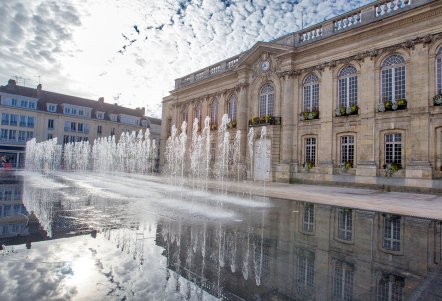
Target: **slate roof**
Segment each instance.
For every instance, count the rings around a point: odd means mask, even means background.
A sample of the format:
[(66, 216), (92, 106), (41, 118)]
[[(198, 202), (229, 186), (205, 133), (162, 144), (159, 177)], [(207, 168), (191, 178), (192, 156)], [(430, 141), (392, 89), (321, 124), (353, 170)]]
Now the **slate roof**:
[(123, 114), (140, 117), (144, 117), (145, 112), (143, 108), (132, 109), (114, 104), (107, 103), (103, 101), (88, 99), (69, 95), (48, 91), (16, 85), (14, 80), (9, 80), (8, 85), (0, 86), (0, 92), (40, 99), (38, 100), (37, 110), (47, 111), (46, 103), (58, 104), (57, 109), (57, 113), (63, 114), (61, 104), (68, 104), (92, 108), (91, 118), (96, 119), (96, 111), (105, 112), (105, 120), (109, 120), (108, 114)]

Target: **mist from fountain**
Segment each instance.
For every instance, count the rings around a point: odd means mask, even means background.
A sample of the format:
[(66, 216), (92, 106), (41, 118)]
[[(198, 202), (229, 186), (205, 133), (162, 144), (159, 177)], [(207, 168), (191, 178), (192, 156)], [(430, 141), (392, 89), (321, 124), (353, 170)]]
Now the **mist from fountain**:
[(137, 133), (133, 131), (132, 133), (122, 133), (118, 144), (115, 140), (115, 136), (99, 138), (94, 141), (93, 146), (87, 141), (67, 143), (62, 146), (57, 144), (57, 138), (39, 143), (37, 143), (35, 138), (27, 142), (26, 161), (25, 170), (49, 172), (58, 170), (73, 171), (117, 172), (136, 173), (142, 174), (153, 173), (155, 168), (155, 162), (157, 159), (157, 148), (155, 140), (151, 139), (149, 129), (143, 134), (141, 130)]

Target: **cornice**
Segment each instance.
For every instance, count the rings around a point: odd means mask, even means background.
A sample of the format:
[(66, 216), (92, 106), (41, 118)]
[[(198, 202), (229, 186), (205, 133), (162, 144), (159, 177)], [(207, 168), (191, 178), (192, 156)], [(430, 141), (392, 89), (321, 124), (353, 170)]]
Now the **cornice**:
[(304, 68), (297, 69), (293, 69), (286, 71), (278, 73), (279, 78), (293, 77), (308, 73), (315, 71), (321, 72), (327, 67), (331, 69), (341, 64), (347, 64), (353, 61), (363, 61), (367, 58), (373, 59), (375, 57), (384, 53), (394, 52), (395, 51), (401, 49), (409, 50), (410, 48), (412, 51), (417, 44), (424, 44), (424, 48), (433, 41), (442, 38), (441, 32), (436, 34), (430, 34), (423, 36), (407, 40), (403, 42), (385, 47), (374, 49), (364, 51), (351, 56), (335, 60), (326, 61), (316, 65)]

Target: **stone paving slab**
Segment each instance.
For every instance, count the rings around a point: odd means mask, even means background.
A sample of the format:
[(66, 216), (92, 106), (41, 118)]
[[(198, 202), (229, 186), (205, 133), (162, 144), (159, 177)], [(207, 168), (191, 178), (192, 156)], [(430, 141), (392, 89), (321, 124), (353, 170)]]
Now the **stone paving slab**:
[[(340, 187), (324, 186), (320, 185), (288, 184), (269, 182), (264, 183), (256, 181), (252, 183), (252, 193), (258, 195), (293, 200), (312, 202), (321, 204), (384, 212), (410, 216), (442, 220), (442, 196), (437, 195), (396, 192), (388, 192), (380, 190), (371, 189)], [(238, 185), (237, 183), (230, 183), (226, 185), (232, 191), (239, 191), (247, 194), (250, 190), (250, 182), (242, 182)], [(210, 188), (219, 188), (220, 184), (210, 180)]]

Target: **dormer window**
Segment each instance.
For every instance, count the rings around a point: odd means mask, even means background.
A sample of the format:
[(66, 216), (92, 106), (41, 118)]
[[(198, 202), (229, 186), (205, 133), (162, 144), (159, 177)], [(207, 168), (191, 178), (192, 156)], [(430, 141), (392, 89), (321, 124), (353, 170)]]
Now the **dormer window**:
[(84, 116), (84, 111), (83, 110), (79, 110), (78, 112), (79, 116)]
[(64, 114), (71, 114), (71, 108), (69, 107), (65, 107), (64, 110)]
[(103, 120), (104, 118), (104, 112), (97, 112), (96, 114), (96, 118), (99, 119)]
[(109, 116), (110, 120), (116, 122), (117, 120), (117, 115), (115, 114), (109, 114)]
[(56, 112), (56, 110), (57, 106), (54, 104), (48, 104), (47, 107), (48, 112)]

